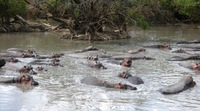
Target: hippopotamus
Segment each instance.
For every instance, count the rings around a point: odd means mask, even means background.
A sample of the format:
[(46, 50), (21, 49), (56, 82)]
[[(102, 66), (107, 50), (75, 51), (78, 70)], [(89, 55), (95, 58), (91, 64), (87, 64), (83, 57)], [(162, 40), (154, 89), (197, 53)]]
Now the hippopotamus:
[(17, 57), (26, 58), (32, 58), (37, 57), (35, 55), (24, 53), (23, 53)]
[(4, 66), (6, 64), (6, 60), (4, 59), (0, 59), (0, 68)]
[(9, 53), (0, 53), (0, 56), (3, 57), (12, 57), (25, 58), (29, 58), (36, 57), (36, 56), (32, 54), (22, 53), (16, 53), (18, 54), (14, 53), (15, 54)]
[(179, 63), (180, 66), (194, 70), (200, 70), (200, 63), (184, 63), (186, 64), (182, 63)]
[(141, 78), (136, 76), (132, 76), (130, 73), (126, 72), (123, 72), (119, 74), (119, 77), (127, 79), (130, 83), (138, 85), (141, 84), (145, 83), (144, 82)]
[(146, 56), (138, 57), (134, 57), (131, 55), (123, 55), (121, 56), (114, 56), (110, 57), (111, 59), (118, 60), (124, 60), (126, 58), (127, 59), (128, 58), (132, 60), (155, 60), (155, 58), (148, 57)]
[(178, 42), (175, 44), (199, 44), (200, 42), (200, 40), (195, 40), (193, 41), (184, 41)]
[(92, 68), (101, 69), (102, 68), (103, 69), (107, 69), (103, 64), (96, 60), (88, 60), (84, 62), (81, 63), (88, 66)]
[(123, 89), (130, 90), (137, 90), (137, 88), (126, 84), (117, 83), (115, 84), (108, 83), (108, 82), (97, 78), (92, 76), (90, 76), (83, 78), (81, 81), (81, 83), (89, 85), (99, 86), (109, 88)]
[(132, 54), (136, 54), (141, 52), (145, 52), (147, 50), (143, 48), (141, 48), (136, 51), (132, 50), (127, 51), (127, 53)]
[(182, 49), (179, 49), (177, 50), (172, 51), (172, 53), (180, 53), (191, 54)]
[(51, 63), (52, 62), (56, 62), (54, 63), (60, 62), (60, 60), (55, 58), (56, 59), (36, 59), (32, 61), (29, 63), (27, 64), (32, 65), (47, 65)]
[(35, 69), (38, 71), (44, 71), (42, 70), (48, 71), (46, 70), (41, 66), (39, 66)]
[(185, 76), (181, 78), (178, 82), (171, 85), (167, 86), (164, 87), (159, 90), (162, 94), (174, 94), (179, 93), (190, 88), (194, 87), (196, 84), (195, 80), (194, 82), (192, 76)]
[(9, 48), (8, 50), (7, 48), (7, 52), (11, 52), (20, 53), (25, 53), (30, 54), (37, 53), (33, 50), (26, 50), (19, 48)]
[(50, 57), (55, 58), (59, 58), (65, 55), (62, 53), (52, 53), (54, 54)]
[(39, 59), (53, 59), (56, 58), (54, 59), (62, 57), (64, 54), (62, 53), (52, 53), (54, 54), (50, 56), (46, 55), (37, 55), (36, 58)]
[(38, 82), (34, 80), (32, 76), (26, 74), (22, 74), (22, 75), (16, 77), (10, 78), (5, 78), (1, 77), (0, 79), (0, 83), (4, 83), (8, 84), (13, 83), (21, 84), (32, 85), (36, 86), (40, 84)]
[(164, 44), (158, 45), (145, 46), (142, 47), (148, 48), (152, 48), (163, 49), (167, 49), (171, 50), (173, 48), (169, 47), (171, 46), (165, 43)]
[(25, 66), (21, 68), (18, 70), (20, 73), (26, 73), (33, 74), (33, 75), (37, 74), (33, 69), (33, 67), (31, 66)]
[(169, 59), (166, 60), (170, 61), (179, 61), (192, 60), (200, 60), (200, 55), (195, 55), (186, 57), (175, 56)]
[(6, 62), (10, 62), (14, 63), (21, 62), (17, 59), (12, 57), (9, 58), (8, 59), (7, 57)]
[(196, 49), (196, 50), (200, 49), (200, 45), (198, 44), (193, 45), (195, 44), (191, 45), (186, 45), (180, 46), (183, 48), (187, 48)]
[(99, 49), (93, 46), (90, 46), (86, 48), (81, 50), (75, 51), (75, 53), (81, 53), (89, 51), (95, 51)]
[(132, 60), (129, 58), (127, 58), (123, 60), (120, 64), (122, 66), (127, 67), (131, 67), (132, 65)]

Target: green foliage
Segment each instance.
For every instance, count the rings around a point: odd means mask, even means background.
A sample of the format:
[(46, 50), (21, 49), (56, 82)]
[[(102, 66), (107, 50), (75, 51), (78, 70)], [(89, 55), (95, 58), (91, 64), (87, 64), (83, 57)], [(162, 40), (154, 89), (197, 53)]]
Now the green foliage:
[[(167, 6), (171, 8), (172, 9), (167, 9), (173, 13), (178, 13), (180, 15), (185, 16), (189, 19), (193, 19), (200, 20), (200, 11), (199, 13), (200, 5), (200, 1), (198, 0), (161, 0), (161, 3), (166, 6), (167, 3)], [(181, 18), (179, 19), (183, 19), (185, 18)]]
[(24, 1), (25, 0), (0, 0), (0, 15), (3, 22), (9, 22), (9, 19), (15, 17), (17, 15), (24, 15), (26, 12), (26, 5)]

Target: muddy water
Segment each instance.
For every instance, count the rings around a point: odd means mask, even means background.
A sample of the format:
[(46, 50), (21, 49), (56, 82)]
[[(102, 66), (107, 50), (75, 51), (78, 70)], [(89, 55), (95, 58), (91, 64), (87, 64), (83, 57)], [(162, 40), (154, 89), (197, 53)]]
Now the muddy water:
[[(0, 48), (1, 52), (13, 47), (36, 50), (41, 55), (64, 52), (65, 56), (60, 59), (64, 67), (44, 67), (49, 71), (40, 72), (33, 77), (41, 84), (36, 87), (20, 86), (15, 84), (9, 85), (0, 84), (0, 111), (150, 111), (155, 110), (178, 111), (199, 110), (200, 106), (200, 72), (196, 72), (179, 66), (180, 61), (166, 61), (166, 59), (176, 55), (185, 55), (183, 54), (177, 54), (171, 53), (171, 50), (146, 49), (148, 50), (135, 56), (147, 56), (156, 58), (156, 60), (152, 61), (139, 60), (133, 61), (133, 67), (129, 68), (124, 68), (118, 65), (108, 63), (104, 60), (100, 60), (109, 69), (103, 70), (99, 70), (90, 68), (81, 64), (82, 59), (70, 57), (70, 54), (74, 51), (88, 46), (93, 45), (101, 49), (100, 53), (105, 51), (110, 55), (115, 55), (124, 54), (124, 50), (137, 49), (144, 45), (160, 44), (165, 42), (172, 45), (173, 50), (178, 49), (177, 45), (175, 43), (178, 41), (187, 41), (199, 39), (200, 30), (189, 27), (155, 27), (148, 31), (131, 31), (130, 34), (134, 37), (128, 40), (97, 42), (62, 40), (56, 34), (50, 33), (24, 33), (0, 34)], [(144, 80), (144, 84), (140, 85), (133, 85), (139, 89), (135, 91), (120, 90), (94, 86), (85, 85), (80, 83), (81, 79), (86, 76), (92, 75), (114, 83), (120, 82), (132, 85), (132, 84), (125, 80), (117, 77), (118, 74), (126, 69), (133, 75), (139, 76)], [(178, 94), (170, 95), (159, 94), (158, 89), (166, 85), (169, 85), (178, 81), (183, 75), (192, 75), (197, 84), (194, 88), (188, 90)], [(13, 72), (4, 74), (4, 71), (0, 71), (2, 77), (12, 77), (18, 75), (18, 72)], [(85, 55), (93, 55), (88, 53)]]

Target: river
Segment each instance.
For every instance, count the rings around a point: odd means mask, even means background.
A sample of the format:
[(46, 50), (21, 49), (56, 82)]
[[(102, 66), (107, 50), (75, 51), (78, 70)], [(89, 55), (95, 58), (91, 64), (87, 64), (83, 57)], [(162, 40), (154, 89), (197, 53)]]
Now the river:
[[(140, 85), (134, 85), (138, 90), (134, 91), (114, 89), (81, 84), (80, 80), (85, 77), (90, 75), (98, 77), (107, 81), (118, 83), (125, 83), (131, 85), (133, 85), (126, 80), (116, 76), (125, 69), (118, 65), (109, 64), (102, 61), (108, 69), (104, 70), (93, 69), (84, 65), (80, 64), (81, 59), (68, 56), (76, 50), (82, 49), (91, 45), (93, 45), (111, 55), (115, 55), (124, 54), (123, 50), (138, 49), (145, 45), (149, 45), (167, 43), (172, 46), (173, 50), (178, 49), (177, 45), (175, 43), (179, 41), (192, 41), (200, 38), (200, 30), (185, 26), (180, 27), (180, 26), (173, 27), (167, 26), (169, 27), (153, 27), (147, 31), (130, 31), (132, 38), (127, 40), (119, 40), (95, 42), (81, 41), (61, 40), (58, 35), (50, 32), (40, 33), (22, 33), (0, 34), (0, 49), (2, 53), (7, 49), (12, 47), (35, 50), (39, 54), (43, 55), (55, 53), (62, 53), (66, 54), (60, 59), (64, 67), (45, 67), (48, 71), (41, 72), (33, 76), (40, 84), (38, 87), (30, 87), (15, 85), (17, 84), (8, 85), (0, 84), (0, 111), (162, 111), (198, 111), (200, 108), (200, 72), (196, 72), (178, 65), (179, 61), (166, 61), (166, 59), (179, 54), (171, 53), (172, 50), (146, 49), (147, 51), (136, 56), (147, 56), (156, 58), (156, 60), (149, 61), (141, 60), (137, 60), (133, 61), (133, 66), (128, 70), (133, 75), (139, 76), (144, 80), (144, 84)], [(158, 89), (176, 82), (184, 75), (192, 75), (197, 84), (195, 87), (178, 94), (168, 95), (164, 95), (157, 91)], [(0, 76), (14, 76), (18, 74), (17, 71), (9, 74), (0, 74)], [(0, 73), (4, 73), (1, 70)]]

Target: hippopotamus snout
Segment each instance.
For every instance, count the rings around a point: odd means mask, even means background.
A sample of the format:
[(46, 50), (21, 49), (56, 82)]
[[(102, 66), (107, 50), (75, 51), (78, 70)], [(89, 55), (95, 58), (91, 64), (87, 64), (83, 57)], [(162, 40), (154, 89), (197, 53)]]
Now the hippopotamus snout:
[(33, 70), (31, 70), (30, 69), (29, 74), (36, 75), (38, 73)]
[(30, 76), (31, 84), (32, 85), (36, 86), (40, 84), (38, 82), (34, 80), (32, 76)]

